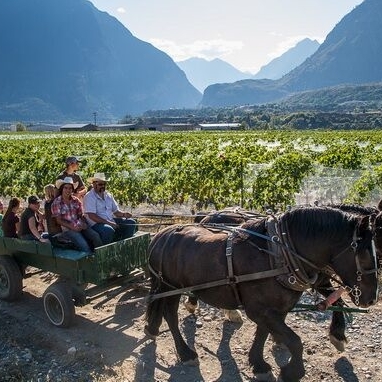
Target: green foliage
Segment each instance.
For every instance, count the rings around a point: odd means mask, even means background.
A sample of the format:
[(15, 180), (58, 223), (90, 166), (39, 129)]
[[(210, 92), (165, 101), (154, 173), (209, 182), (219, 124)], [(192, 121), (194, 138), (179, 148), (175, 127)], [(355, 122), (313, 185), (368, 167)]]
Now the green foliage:
[[(382, 187), (382, 150), (380, 146), (382, 131), (282, 131), (272, 130), (250, 131), (245, 130), (226, 132), (194, 132), (172, 133), (145, 132), (141, 133), (128, 132), (47, 134), (0, 134), (0, 194), (6, 197), (17, 196), (24, 198), (33, 193), (42, 195), (44, 185), (52, 183), (64, 167), (65, 157), (75, 154), (83, 157), (80, 172), (85, 180), (96, 172), (104, 172), (111, 178), (109, 188), (119, 202), (125, 205), (135, 206), (143, 202), (165, 205), (190, 202), (201, 207), (213, 205), (218, 209), (231, 204), (251, 208), (262, 208), (267, 205), (273, 208), (284, 208), (289, 204), (295, 204), (295, 194), (300, 192), (305, 180), (313, 174), (316, 167), (332, 168), (341, 171), (358, 170), (361, 174), (359, 180), (355, 181), (346, 197), (350, 200), (360, 202), (367, 199), (376, 187)], [(267, 115), (259, 117), (267, 120)]]
[(295, 152), (288, 153), (279, 157), (268, 167), (259, 171), (253, 184), (253, 204), (256, 209), (261, 209), (265, 206), (269, 207), (274, 210), (280, 208), (285, 209), (287, 205), (294, 205), (294, 194), (300, 190), (302, 180), (313, 170), (313, 165), (310, 158), (300, 153)]

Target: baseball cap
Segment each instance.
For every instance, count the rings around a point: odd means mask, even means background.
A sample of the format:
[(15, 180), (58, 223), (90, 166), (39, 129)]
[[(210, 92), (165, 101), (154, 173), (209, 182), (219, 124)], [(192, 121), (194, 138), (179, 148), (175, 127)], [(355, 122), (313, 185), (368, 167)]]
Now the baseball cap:
[(69, 165), (73, 163), (78, 163), (82, 161), (77, 157), (75, 156), (70, 156), (66, 158), (66, 165)]
[(36, 204), (41, 202), (41, 198), (40, 200), (36, 195), (31, 195), (33, 196), (29, 196), (28, 199), (28, 204)]

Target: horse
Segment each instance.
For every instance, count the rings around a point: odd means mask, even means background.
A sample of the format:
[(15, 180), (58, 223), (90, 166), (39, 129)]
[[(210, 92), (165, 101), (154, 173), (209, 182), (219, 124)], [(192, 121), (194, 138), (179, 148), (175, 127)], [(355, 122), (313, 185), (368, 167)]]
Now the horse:
[[(149, 268), (151, 276), (151, 286), (146, 314), (145, 334), (153, 339), (157, 338), (163, 317), (167, 323), (173, 337), (179, 358), (183, 363), (197, 363), (197, 353), (187, 345), (180, 333), (177, 314), (181, 293), (192, 290), (198, 298), (212, 306), (232, 310), (241, 305), (249, 319), (257, 324), (256, 334), (249, 353), (249, 361), (257, 378), (262, 378), (266, 375), (272, 375), (271, 367), (264, 359), (263, 353), (265, 341), (270, 333), (277, 342), (285, 344), (291, 354), (289, 362), (281, 368), (281, 378), (286, 381), (299, 381), (305, 374), (302, 356), (303, 348), (300, 337), (285, 324), (285, 318), (298, 302), (304, 289), (311, 288), (319, 273), (325, 271), (329, 274), (335, 273), (339, 278), (338, 282), (345, 288), (354, 304), (366, 308), (376, 303), (378, 295), (378, 280), (375, 253), (373, 243), (372, 217), (360, 217), (336, 209), (317, 207), (289, 210), (275, 219), (249, 220), (239, 228), (227, 231), (192, 225), (178, 225), (167, 227), (156, 234), (149, 245)], [(281, 257), (284, 261), (274, 261)]]
[[(367, 216), (376, 215), (375, 224), (375, 234), (374, 239), (378, 264), (378, 269), (382, 270), (382, 215), (380, 210), (382, 207), (382, 201), (378, 204), (378, 208), (373, 207), (369, 207), (353, 204), (329, 204), (327, 207), (339, 209), (343, 211), (361, 216)], [(255, 212), (243, 210), (239, 208), (228, 208), (221, 211), (213, 211), (205, 215), (203, 219), (199, 220), (200, 224), (226, 224), (234, 226), (240, 225), (250, 219), (265, 217)], [(329, 340), (338, 351), (344, 351), (348, 341), (345, 334), (346, 325), (344, 312), (336, 310), (332, 314), (332, 318), (329, 330)], [(322, 273), (312, 288), (327, 298), (333, 291), (333, 287), (328, 276)], [(224, 310), (225, 317), (232, 322), (243, 323), (242, 316), (240, 310)], [(198, 303), (197, 299), (194, 295), (190, 295), (184, 302), (185, 307), (190, 313), (194, 313), (197, 309)], [(344, 306), (344, 301), (340, 298), (331, 305), (338, 306)]]

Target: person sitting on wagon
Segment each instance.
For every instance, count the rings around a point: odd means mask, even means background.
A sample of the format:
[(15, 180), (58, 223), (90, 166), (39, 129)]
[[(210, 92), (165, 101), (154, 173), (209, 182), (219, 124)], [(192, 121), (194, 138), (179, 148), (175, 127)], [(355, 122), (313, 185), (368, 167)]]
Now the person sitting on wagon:
[(21, 215), (20, 222), (20, 229), (18, 235), (21, 239), (26, 240), (35, 240), (43, 242), (49, 242), (49, 240), (42, 237), (38, 227), (41, 225), (41, 219), (43, 215), (39, 210), (41, 201), (37, 196), (33, 195), (28, 197), (28, 206)]
[(53, 236), (62, 233), (62, 229), (60, 225), (58, 223), (56, 218), (52, 217), (51, 206), (54, 200), (56, 191), (56, 188), (54, 184), (49, 184), (44, 187), (45, 198), (44, 209), (44, 210), (46, 226), (46, 230), (51, 238)]
[[(75, 156), (70, 156), (66, 158), (66, 166), (65, 170), (58, 175), (56, 179), (57, 180), (61, 179), (62, 180), (70, 176), (73, 180), (75, 187), (74, 191), (74, 195), (80, 199), (82, 199), (86, 192), (85, 184), (81, 176), (77, 173), (79, 166), (81, 162), (79, 158)], [(58, 195), (58, 191), (56, 191), (56, 196)]]
[(2, 224), (3, 232), (5, 237), (18, 238), (18, 233), (20, 225), (20, 219), (18, 215), (18, 212), (20, 208), (20, 199), (16, 197), (12, 197), (9, 202), (8, 207), (3, 217)]
[(91, 252), (95, 248), (101, 246), (102, 242), (98, 233), (89, 227), (86, 222), (83, 215), (83, 210), (81, 201), (73, 194), (77, 186), (71, 177), (65, 177), (67, 178), (57, 180), (55, 185), (59, 192), (59, 196), (55, 198), (51, 206), (52, 217), (56, 218), (57, 222), (61, 227), (63, 232), (63, 236), (71, 241), (78, 250), (85, 252)]
[(137, 228), (135, 220), (131, 218), (131, 214), (120, 210), (118, 205), (111, 193), (105, 190), (108, 180), (103, 173), (97, 173), (87, 181), (92, 184), (92, 189), (85, 194), (84, 199), (84, 210), (87, 221), (92, 228), (100, 234), (103, 244), (108, 244), (114, 241), (121, 240), (133, 236)]

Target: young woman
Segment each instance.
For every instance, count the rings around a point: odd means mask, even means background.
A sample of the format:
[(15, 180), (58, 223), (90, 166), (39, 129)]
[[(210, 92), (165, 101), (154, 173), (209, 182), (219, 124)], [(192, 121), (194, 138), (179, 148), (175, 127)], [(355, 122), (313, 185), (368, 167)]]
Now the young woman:
[(4, 237), (8, 237), (17, 238), (20, 224), (20, 219), (18, 214), (20, 207), (20, 199), (14, 196), (9, 202), (8, 207), (3, 217), (2, 224), (3, 229)]

